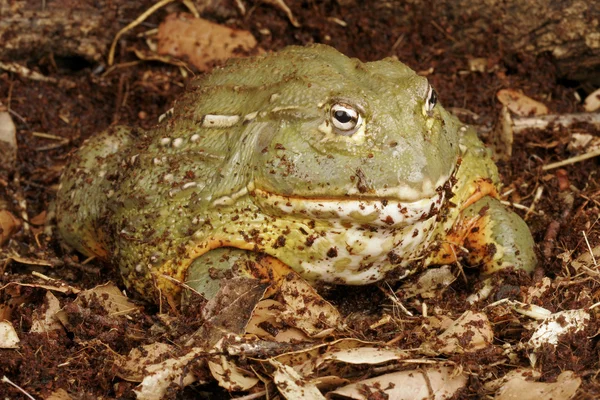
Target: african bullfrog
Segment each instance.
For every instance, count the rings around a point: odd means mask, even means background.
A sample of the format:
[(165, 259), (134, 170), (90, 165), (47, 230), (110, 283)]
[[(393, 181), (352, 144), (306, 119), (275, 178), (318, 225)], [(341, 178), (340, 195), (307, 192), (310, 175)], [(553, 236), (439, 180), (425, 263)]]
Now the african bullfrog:
[(531, 271), (536, 263), (532, 237), (524, 221), (498, 201), (498, 170), (476, 133), (442, 108), (428, 80), (393, 58), (367, 63), (347, 57), (325, 44), (305, 47), (289, 47), (275, 54), (236, 60), (194, 81), (175, 103), (171, 113), (151, 130), (118, 126), (90, 138), (73, 157), (63, 174), (56, 204), (58, 227), (65, 240), (82, 253), (118, 264), (126, 285), (149, 299), (159, 292), (177, 295), (180, 280), (193, 286), (198, 277), (206, 277), (216, 258), (227, 263), (231, 254), (263, 253), (285, 263), (307, 280), (359, 286), (387, 278), (399, 279), (433, 264), (461, 263), (480, 267), (485, 275), (510, 266)]

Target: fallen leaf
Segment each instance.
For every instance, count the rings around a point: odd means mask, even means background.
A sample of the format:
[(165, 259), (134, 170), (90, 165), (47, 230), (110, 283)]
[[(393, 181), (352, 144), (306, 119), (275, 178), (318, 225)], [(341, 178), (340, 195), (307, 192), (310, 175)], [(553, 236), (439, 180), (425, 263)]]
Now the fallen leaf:
[(158, 36), (158, 53), (187, 58), (195, 67), (206, 72), (215, 63), (222, 62), (232, 57), (239, 57), (239, 51), (248, 51), (256, 47), (257, 41), (249, 31), (237, 30), (211, 22), (201, 18), (195, 18), (190, 15), (182, 14), (178, 15), (170, 14), (159, 27)]
[(533, 353), (529, 354), (529, 358), (532, 366), (535, 366), (537, 359), (537, 352), (543, 344), (548, 344), (556, 347), (563, 336), (569, 334), (575, 333), (587, 329), (591, 317), (588, 312), (582, 309), (575, 309), (558, 312), (551, 315), (542, 321), (534, 332), (527, 344), (529, 348), (533, 349)]
[(4, 106), (0, 102), (0, 168), (9, 171), (14, 168), (17, 156), (16, 127), (9, 113)]
[(0, 246), (4, 244), (6, 241), (12, 237), (12, 235), (18, 231), (21, 225), (21, 221), (18, 219), (11, 213), (7, 210), (0, 210)]
[(205, 349), (197, 347), (192, 349), (183, 356), (166, 360), (146, 367), (147, 374), (134, 391), (138, 400), (160, 400), (164, 398), (168, 388), (174, 383), (186, 386), (194, 382), (196, 379), (189, 369), (190, 363), (194, 362), (197, 358), (206, 354)]
[(483, 349), (491, 345), (493, 338), (493, 330), (485, 314), (474, 312), (469, 310), (465, 312), (432, 342), (425, 342), (420, 349), (427, 353), (433, 352), (436, 355), (440, 353), (447, 354), (471, 352)]
[(592, 112), (596, 111), (600, 109), (600, 88), (593, 92), (588, 95), (584, 101), (583, 107), (586, 112)]
[(260, 380), (253, 374), (238, 367), (234, 363), (229, 361), (226, 356), (221, 356), (207, 362), (212, 375), (218, 381), (219, 385), (229, 391), (247, 391), (256, 385)]
[(165, 355), (174, 352), (174, 346), (164, 343), (156, 342), (132, 349), (126, 357), (118, 358), (116, 364), (119, 368), (117, 372), (118, 376), (127, 381), (134, 382), (142, 382), (146, 373), (145, 367), (151, 365), (156, 364), (159, 359)]
[(439, 294), (444, 289), (457, 279), (452, 273), (451, 267), (449, 265), (445, 265), (439, 268), (429, 268), (420, 275), (417, 281), (404, 284), (401, 288), (402, 292), (402, 299), (408, 299), (419, 295), (424, 298), (431, 298)]
[(30, 331), (34, 333), (40, 333), (49, 332), (53, 330), (62, 330), (63, 326), (58, 320), (56, 316), (60, 309), (60, 301), (49, 291), (47, 291), (45, 297), (45, 310), (44, 315), (40, 315), (36, 312), (34, 312), (32, 325)]
[(60, 389), (56, 390), (47, 397), (46, 396), (45, 400), (71, 400), (72, 398), (68, 393), (68, 392), (63, 389)]
[(536, 382), (528, 381), (523, 377), (518, 375), (511, 379), (498, 390), (494, 399), (497, 400), (512, 400), (516, 399), (523, 400), (536, 400), (541, 399), (564, 400), (568, 400), (574, 397), (581, 383), (581, 379), (575, 375), (572, 371), (563, 371), (557, 378), (556, 382)]
[(20, 340), (12, 324), (8, 321), (0, 321), (0, 349), (14, 349), (19, 347), (18, 344)]
[(96, 300), (107, 312), (110, 316), (117, 316), (129, 314), (139, 309), (137, 308), (139, 307), (129, 300), (119, 289), (114, 283), (110, 282), (103, 285), (97, 286), (91, 289), (80, 292), (75, 302), (80, 306), (84, 298), (87, 302), (90, 302)]
[(426, 399), (439, 400), (451, 398), (455, 393), (466, 385), (468, 377), (464, 374), (456, 374), (453, 368), (445, 366), (439, 366), (391, 373), (359, 381), (330, 392), (326, 398), (330, 398), (334, 395), (352, 399), (363, 400), (374, 398), (384, 398), (398, 400)]
[(507, 107), (510, 111), (519, 116), (536, 116), (548, 114), (548, 108), (544, 104), (533, 99), (525, 95), (521, 92), (513, 89), (503, 89), (498, 91), (496, 96), (500, 103)]
[(325, 400), (326, 398), (321, 393), (315, 384), (310, 382), (304, 378), (295, 370), (291, 366), (285, 365), (275, 360), (270, 360), (271, 365), (275, 366), (275, 371), (273, 375), (273, 380), (279, 391), (286, 399), (294, 400), (298, 399), (313, 400)]
[(282, 315), (285, 309), (285, 305), (273, 299), (266, 299), (259, 302), (253, 311), (252, 316), (245, 329), (245, 334), (253, 334), (262, 339), (271, 340), (282, 343), (296, 341), (304, 341), (308, 340), (308, 336), (298, 329), (293, 327), (287, 326), (282, 320)]

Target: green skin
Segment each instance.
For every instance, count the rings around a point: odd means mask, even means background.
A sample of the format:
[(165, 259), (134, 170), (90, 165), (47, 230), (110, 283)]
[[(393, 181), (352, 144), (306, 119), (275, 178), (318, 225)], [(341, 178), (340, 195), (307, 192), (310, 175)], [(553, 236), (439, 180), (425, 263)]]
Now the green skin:
[[(472, 194), (483, 187), (498, 187), (497, 169), (474, 132), (432, 101), (428, 81), (394, 59), (365, 63), (346, 57), (328, 46), (315, 45), (307, 47), (289, 47), (278, 53), (255, 58), (236, 60), (196, 81), (176, 103), (171, 116), (149, 131), (118, 126), (89, 139), (73, 158), (63, 174), (56, 205), (58, 227), (64, 239), (82, 253), (113, 261), (119, 266), (126, 284), (146, 297), (155, 297), (158, 289), (176, 294), (179, 287), (172, 282), (185, 280), (207, 295), (214, 293), (209, 272), (210, 267), (223, 268), (222, 248), (234, 248), (231, 254), (262, 252), (277, 258), (308, 279), (345, 284), (367, 284), (387, 277), (400, 278), (433, 263), (454, 262), (453, 254), (487, 273), (510, 266), (531, 271), (536, 263), (531, 235), (524, 222), (487, 192), (472, 204)], [(331, 110), (339, 105), (358, 111), (363, 121), (356, 131), (339, 130)], [(467, 225), (478, 224), (478, 240), (465, 241)]]

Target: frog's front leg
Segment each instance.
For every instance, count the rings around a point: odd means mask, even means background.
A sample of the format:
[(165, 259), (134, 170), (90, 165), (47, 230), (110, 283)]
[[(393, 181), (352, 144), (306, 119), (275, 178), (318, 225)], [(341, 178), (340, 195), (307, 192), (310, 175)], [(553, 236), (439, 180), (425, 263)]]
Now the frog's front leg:
[(437, 252), (432, 255), (429, 261), (430, 264), (447, 264), (462, 259), (470, 266), (481, 266), (483, 274), (490, 274), (506, 268), (512, 267), (530, 272), (535, 268), (537, 261), (534, 249), (534, 241), (526, 224), (517, 214), (506, 208), (497, 198), (486, 196), (465, 208)]

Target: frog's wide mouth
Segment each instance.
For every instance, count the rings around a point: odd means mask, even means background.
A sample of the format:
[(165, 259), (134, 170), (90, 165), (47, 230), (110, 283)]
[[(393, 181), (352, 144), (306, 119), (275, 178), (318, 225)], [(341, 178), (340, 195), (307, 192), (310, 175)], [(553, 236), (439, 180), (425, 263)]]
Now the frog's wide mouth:
[(256, 204), (267, 214), (277, 216), (296, 217), (305, 219), (337, 221), (343, 225), (348, 222), (354, 224), (393, 228), (410, 225), (416, 222), (428, 219), (438, 214), (444, 203), (445, 191), (441, 190), (437, 192), (433, 196), (411, 201), (402, 201), (386, 198), (359, 198), (355, 197), (335, 198), (315, 198), (299, 197), (280, 195), (256, 188), (252, 191)]

